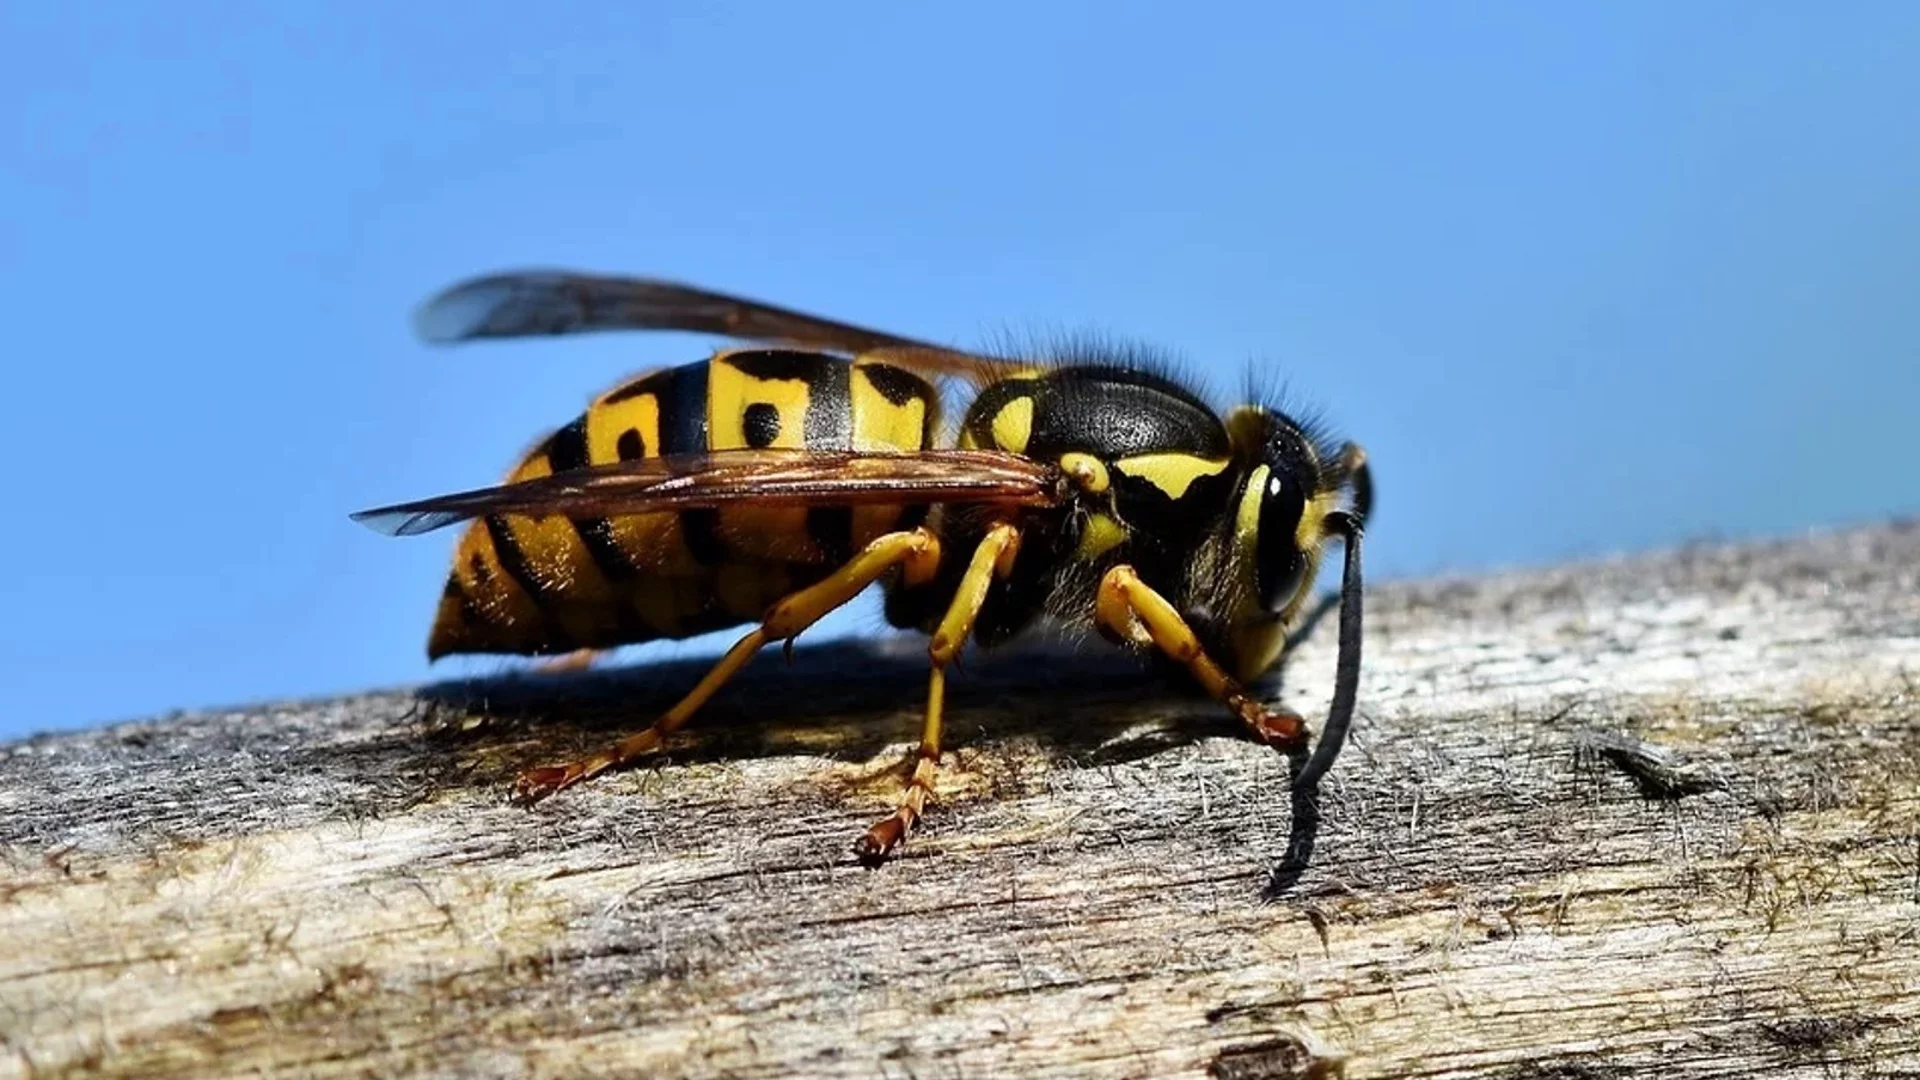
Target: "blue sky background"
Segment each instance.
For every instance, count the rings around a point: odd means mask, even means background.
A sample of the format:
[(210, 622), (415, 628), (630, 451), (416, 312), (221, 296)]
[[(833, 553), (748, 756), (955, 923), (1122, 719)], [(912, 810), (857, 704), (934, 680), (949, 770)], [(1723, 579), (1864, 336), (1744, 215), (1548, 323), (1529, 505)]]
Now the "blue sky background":
[[(347, 520), (354, 509), (494, 481), (523, 447), (628, 372), (703, 355), (694, 336), (606, 336), (429, 350), (409, 337), (410, 309), (430, 291), (475, 271), (536, 264), (664, 274), (965, 345), (1010, 328), (1093, 327), (1176, 346), (1226, 391), (1250, 360), (1272, 366), (1374, 453), (1383, 498), (1368, 549), (1376, 578), (1522, 563), (1870, 519), (1920, 509), (1920, 4), (1646, 3), (1577, 5), (1397, 3), (1324, 10), (1270, 4), (574, 5), (547, 17), (508, 3), (11, 4), (0, 19), (0, 287), (8, 317), (1, 432), (13, 494), (3, 511), (0, 736), (215, 704), (370, 688), (428, 678), (422, 644), (454, 533), (386, 539)], [(834, 624), (841, 633), (878, 623), (871, 603)], [(637, 658), (713, 649), (711, 640), (639, 651)]]

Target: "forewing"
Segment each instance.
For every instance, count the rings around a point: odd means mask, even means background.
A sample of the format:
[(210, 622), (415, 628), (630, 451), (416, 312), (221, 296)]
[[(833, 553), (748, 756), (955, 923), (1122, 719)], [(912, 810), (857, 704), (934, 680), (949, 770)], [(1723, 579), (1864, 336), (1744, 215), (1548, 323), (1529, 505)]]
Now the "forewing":
[(1038, 507), (1058, 505), (1065, 497), (1064, 475), (1055, 467), (1007, 452), (979, 450), (945, 450), (893, 453), (758, 449), (646, 458), (568, 470), (533, 479), (357, 512), (353, 519), (387, 535), (413, 536), (493, 513), (531, 516), (604, 517), (744, 503), (770, 507), (844, 506), (946, 502)]
[(674, 330), (715, 334), (743, 340), (814, 348), (849, 354), (882, 353), (889, 362), (931, 374), (964, 376), (979, 381), (989, 377), (993, 363), (985, 358), (921, 341), (679, 283), (649, 278), (592, 275), (562, 271), (517, 271), (477, 277), (455, 285), (430, 299), (415, 315), (416, 330), (424, 339), (435, 343), (614, 330)]

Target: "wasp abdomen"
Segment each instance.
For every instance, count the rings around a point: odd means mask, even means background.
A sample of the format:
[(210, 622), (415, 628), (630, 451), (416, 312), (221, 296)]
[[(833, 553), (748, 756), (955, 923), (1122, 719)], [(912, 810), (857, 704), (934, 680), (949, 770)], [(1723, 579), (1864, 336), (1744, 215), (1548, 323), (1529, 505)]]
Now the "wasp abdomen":
[[(476, 652), (546, 654), (694, 635), (760, 619), (775, 600), (826, 575), (877, 535), (919, 523), (925, 507), (875, 506), (793, 509), (744, 506), (586, 519), (492, 515), (473, 522), (461, 538), (428, 645), (429, 657)], [(929, 383), (902, 368), (811, 351), (739, 350), (642, 376), (609, 391), (527, 454), (508, 477), (514, 482), (590, 465), (681, 453), (760, 448), (917, 451), (931, 447), (938, 420), (937, 396)]]

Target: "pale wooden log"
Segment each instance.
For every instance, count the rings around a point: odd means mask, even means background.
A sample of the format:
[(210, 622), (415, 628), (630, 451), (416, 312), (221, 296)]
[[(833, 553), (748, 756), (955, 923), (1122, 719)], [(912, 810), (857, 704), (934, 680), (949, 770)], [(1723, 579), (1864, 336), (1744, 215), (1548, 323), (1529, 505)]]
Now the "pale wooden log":
[[(1549, 1077), (1920, 1076), (1920, 527), (1896, 525), (1474, 579), (1386, 584), (1370, 589), (1366, 674), (1355, 741), (1330, 778), (1309, 865), (1287, 862), (1298, 835), (1284, 759), (1124, 665), (1039, 652), (968, 660), (954, 686), (950, 754), (932, 819), (899, 861), (873, 872), (853, 863), (850, 840), (891, 803), (924, 689), (919, 644), (802, 648), (791, 670), (771, 652), (655, 767), (608, 777), (527, 811), (502, 800), (513, 772), (639, 725), (697, 672), (688, 663), (440, 688), (184, 715), (0, 747), (0, 1074), (22, 1076), (437, 1075), (884, 1076)], [(1314, 717), (1330, 691), (1333, 627), (1325, 624), (1288, 669), (1284, 699)]]

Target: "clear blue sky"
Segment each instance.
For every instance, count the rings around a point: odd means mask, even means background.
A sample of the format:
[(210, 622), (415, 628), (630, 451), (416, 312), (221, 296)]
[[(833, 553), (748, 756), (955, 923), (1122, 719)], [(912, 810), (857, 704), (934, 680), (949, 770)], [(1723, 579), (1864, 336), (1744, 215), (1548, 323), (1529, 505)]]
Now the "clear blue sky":
[[(961, 344), (1013, 327), (1094, 327), (1176, 346), (1229, 390), (1249, 360), (1271, 365), (1374, 453), (1383, 499), (1368, 551), (1381, 578), (1518, 563), (1871, 519), (1920, 506), (1920, 3), (1742, 3), (1381, 4), (1327, 11), (1274, 4), (574, 5), (545, 17), (525, 3), (10, 4), (0, 16), (0, 290), (8, 317), (3, 437), (13, 493), (3, 511), (0, 736), (201, 706), (368, 688), (501, 665), (424, 664), (423, 641), (454, 532), (396, 541), (349, 522), (352, 509), (494, 481), (523, 447), (625, 373), (702, 356), (701, 338), (628, 335), (430, 350), (409, 337), (409, 312), (426, 293), (471, 272), (533, 264), (670, 275)], [(877, 622), (870, 605), (839, 629)]]

